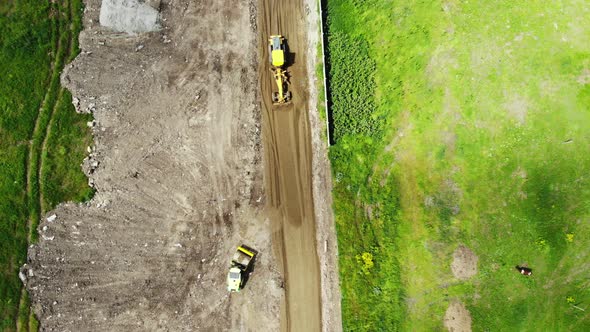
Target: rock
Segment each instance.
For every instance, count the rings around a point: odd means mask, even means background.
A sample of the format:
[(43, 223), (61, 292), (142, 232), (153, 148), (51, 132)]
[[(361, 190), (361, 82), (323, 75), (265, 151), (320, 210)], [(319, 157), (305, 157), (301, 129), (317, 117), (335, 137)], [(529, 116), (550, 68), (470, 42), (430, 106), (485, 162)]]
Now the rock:
[(19, 271), (19, 275), (18, 273), (19, 278), (23, 284), (26, 283), (26, 279), (27, 281), (25, 274), (21, 271)]
[(51, 222), (55, 221), (57, 217), (56, 214), (54, 214), (46, 218), (47, 222)]
[(143, 49), (144, 47), (144, 45), (143, 44), (139, 44), (135, 49), (135, 52), (137, 52)]
[(160, 26), (158, 22), (160, 18), (159, 11), (153, 7), (140, 0), (103, 0), (100, 9), (99, 21), (102, 26), (107, 27), (119, 32), (126, 32), (132, 34), (159, 30)]
[(42, 236), (43, 239), (48, 241), (52, 241), (54, 240), (54, 236), (49, 236), (51, 237), (43, 235)]

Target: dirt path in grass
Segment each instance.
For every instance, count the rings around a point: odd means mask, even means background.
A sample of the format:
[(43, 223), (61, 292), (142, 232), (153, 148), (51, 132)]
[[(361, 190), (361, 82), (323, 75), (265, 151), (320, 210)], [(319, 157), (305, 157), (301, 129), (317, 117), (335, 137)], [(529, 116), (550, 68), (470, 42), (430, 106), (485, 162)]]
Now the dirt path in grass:
[[(47, 142), (51, 132), (51, 128), (53, 124), (55, 111), (63, 97), (64, 89), (60, 83), (57, 87), (55, 102), (48, 111), (49, 113), (47, 122), (43, 133), (38, 162), (37, 175), (39, 191), (39, 206), (41, 214), (45, 213), (48, 207), (44, 206), (44, 184), (42, 180), (44, 158), (47, 147)], [(67, 29), (58, 33), (58, 38), (57, 54), (63, 54), (63, 59), (57, 60), (65, 64), (65, 63), (72, 53), (73, 36), (72, 25), (69, 23)], [(70, 22), (72, 21), (73, 12), (71, 1), (68, 0), (61, 3), (67, 5), (63, 12), (60, 12), (66, 22)], [(61, 34), (69, 34), (65, 44), (61, 43)], [(60, 75), (63, 68), (58, 68), (58, 71), (53, 74), (55, 75)], [(63, 48), (63, 53), (60, 52)], [(36, 125), (35, 129), (38, 129)]]
[[(60, 74), (61, 68), (55, 68), (56, 61), (64, 61), (64, 59), (55, 60), (50, 63), (51, 69), (51, 74), (47, 91), (38, 110), (26, 160), (25, 166), (27, 199), (31, 205), (38, 204), (38, 210), (27, 218), (27, 242), (31, 244), (35, 230), (36, 221), (45, 210), (44, 203), (42, 173), (44, 157), (44, 152), (46, 149), (47, 139), (50, 133), (53, 120), (53, 115), (59, 101), (63, 94), (63, 88), (58, 85), (56, 90), (51, 83), (56, 75)], [(57, 43), (54, 56), (61, 54), (69, 55), (71, 51), (72, 40), (70, 35), (65, 46), (61, 41), (60, 35), (67, 32), (60, 31), (59, 27), (59, 23), (56, 19), (56, 25)], [(28, 305), (23, 302), (26, 298), (25, 293), (27, 291), (25, 287), (22, 287), (19, 302), (19, 310), (27, 310), (26, 317), (30, 317), (30, 309)], [(17, 319), (17, 331), (29, 331), (28, 321), (22, 322)], [(71, 6), (69, 1), (67, 1), (68, 6), (63, 14), (68, 17), (68, 22), (71, 15)], [(51, 100), (52, 94), (58, 94), (55, 99), (53, 105), (48, 105), (48, 101)], [(33, 190), (32, 186), (33, 176), (33, 172), (36, 174), (35, 186), (37, 190)], [(48, 120), (43, 124), (43, 112), (48, 112)], [(42, 138), (40, 143), (36, 143), (35, 138), (37, 137)], [(36, 153), (35, 164), (32, 163), (32, 157)], [(37, 144), (40, 144), (40, 150), (36, 150)], [(18, 316), (24, 316), (20, 312)], [(61, 53), (62, 48), (66, 51)], [(22, 324), (27, 322), (27, 326)]]

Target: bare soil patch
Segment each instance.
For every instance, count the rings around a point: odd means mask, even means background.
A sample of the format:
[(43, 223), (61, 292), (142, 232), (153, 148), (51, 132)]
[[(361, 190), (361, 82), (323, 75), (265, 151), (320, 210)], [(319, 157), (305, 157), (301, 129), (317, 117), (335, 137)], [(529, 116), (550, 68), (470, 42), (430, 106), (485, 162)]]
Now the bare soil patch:
[(504, 106), (510, 116), (518, 123), (522, 125), (525, 123), (528, 111), (530, 107), (529, 102), (524, 98), (516, 94), (515, 95), (508, 97), (508, 99)]
[[(307, 61), (315, 50), (307, 35), (317, 20), (310, 2), (204, 0), (200, 1), (109, 1), (118, 6), (149, 6), (160, 9), (158, 20), (162, 30), (134, 35), (117, 32), (99, 25), (101, 0), (86, 0), (84, 23), (86, 29), (79, 35), (82, 52), (62, 75), (62, 83), (72, 91), (77, 111), (93, 113), (94, 144), (82, 166), (97, 194), (88, 204), (60, 204), (39, 226), (41, 242), (30, 248), (28, 261), (22, 272), (43, 331), (280, 331), (340, 330), (336, 240), (330, 206), (330, 174), (325, 145), (320, 139), (318, 116), (309, 114), (316, 102), (315, 93), (309, 98), (314, 62)], [(270, 104), (271, 78), (266, 64), (267, 36), (276, 33), (285, 34), (296, 59), (289, 69), (295, 79), (290, 88), (295, 98), (289, 109), (278, 111)], [(225, 280), (230, 257), (237, 246), (243, 242), (260, 252), (245, 290), (237, 294), (227, 294)], [(126, 18), (117, 16), (118, 30), (129, 31)]]
[[(85, 29), (80, 36), (81, 53), (62, 75), (62, 83), (71, 90), (79, 110), (93, 113), (94, 144), (83, 167), (97, 193), (88, 204), (63, 204), (50, 213), (56, 219), (44, 219), (39, 228), (41, 241), (29, 250), (28, 263), (23, 270), (35, 313), (39, 317), (42, 331), (215, 331), (228, 330), (277, 331), (284, 283), (271, 243), (274, 220), (265, 208), (258, 94), (258, 42), (255, 21), (255, 5), (248, 1), (211, 0), (197, 1), (161, 1), (161, 31), (135, 35), (114, 32), (99, 25), (100, 0), (88, 0), (85, 4)], [(227, 294), (225, 281), (229, 260), (236, 246), (242, 243), (248, 244), (260, 252), (253, 274), (244, 290), (238, 294)]]
[(584, 85), (590, 83), (590, 69), (584, 68), (581, 73), (577, 78), (576, 81), (580, 84)]
[(468, 248), (462, 245), (457, 248), (453, 254), (453, 260), (451, 264), (451, 268), (453, 275), (457, 278), (461, 280), (466, 280), (477, 274), (477, 267), (478, 257)]
[(444, 321), (444, 325), (446, 329), (450, 332), (468, 332), (472, 331), (471, 326), (471, 317), (469, 312), (463, 303), (456, 301), (450, 304), (445, 314)]

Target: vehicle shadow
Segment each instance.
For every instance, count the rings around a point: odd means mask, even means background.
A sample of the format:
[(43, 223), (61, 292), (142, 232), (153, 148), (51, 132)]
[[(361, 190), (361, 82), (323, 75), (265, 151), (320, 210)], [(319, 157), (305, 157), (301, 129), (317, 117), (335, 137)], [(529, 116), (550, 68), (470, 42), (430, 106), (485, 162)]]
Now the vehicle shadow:
[(254, 255), (251, 260), (250, 263), (247, 268), (244, 272), (242, 276), (242, 283), (240, 289), (244, 289), (249, 280), (251, 274), (253, 274), (255, 267), (256, 261), (259, 253), (255, 250), (250, 247), (243, 245), (242, 246), (242, 247), (253, 253), (254, 253)]
[(290, 51), (288, 40), (285, 37), (285, 63), (284, 67), (287, 68), (295, 64), (296, 62), (296, 53)]

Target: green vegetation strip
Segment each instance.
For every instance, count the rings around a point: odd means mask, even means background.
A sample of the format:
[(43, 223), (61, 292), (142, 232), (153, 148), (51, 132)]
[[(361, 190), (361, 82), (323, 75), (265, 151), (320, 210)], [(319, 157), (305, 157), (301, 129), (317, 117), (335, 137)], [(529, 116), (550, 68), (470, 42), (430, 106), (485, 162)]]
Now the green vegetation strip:
[[(470, 2), (442, 1), (328, 0), (328, 16), (330, 84), (335, 143), (330, 152), (333, 167), (335, 208), (339, 245), (344, 331), (426, 331), (443, 329), (443, 317), (450, 302), (461, 301), (471, 313), (473, 330), (590, 331), (590, 292), (588, 288), (590, 229), (590, 136), (590, 24), (583, 19), (588, 4), (581, 1), (522, 3), (510, 1)], [(468, 246), (478, 257), (478, 273), (465, 281), (455, 278), (450, 269), (454, 251), (460, 245)], [(514, 267), (524, 263), (533, 269), (533, 277), (523, 277)]]
[(29, 307), (29, 299), (18, 278), (18, 269), (25, 262), (27, 242), (36, 241), (37, 235), (36, 229), (41, 215), (61, 201), (80, 200), (90, 197), (92, 193), (78, 164), (84, 157), (84, 149), (91, 141), (90, 132), (84, 125), (90, 116), (80, 116), (75, 113), (71, 104), (71, 95), (59, 86), (59, 76), (66, 62), (74, 58), (78, 51), (77, 36), (81, 28), (82, 2), (78, 0), (66, 1), (56, 4), (22, 1), (14, 1), (10, 6), (0, 6), (0, 31), (3, 36), (0, 40), (0, 177), (0, 218), (5, 221), (0, 228), (0, 331), (37, 331), (38, 323)]

